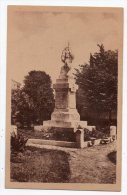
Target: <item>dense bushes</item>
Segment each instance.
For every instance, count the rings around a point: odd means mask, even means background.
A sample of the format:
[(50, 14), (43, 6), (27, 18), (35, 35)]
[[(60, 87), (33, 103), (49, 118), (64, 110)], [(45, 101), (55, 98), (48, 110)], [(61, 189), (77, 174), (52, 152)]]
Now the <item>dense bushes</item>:
[(109, 152), (108, 157), (111, 161), (112, 162), (115, 164), (116, 164), (117, 153), (118, 152), (114, 151), (110, 153)]
[(19, 135), (13, 134), (13, 136), (11, 136), (11, 151), (14, 152), (12, 151), (17, 152), (19, 152), (24, 151), (25, 145), (28, 139), (23, 136), (24, 135)]
[(89, 130), (85, 128), (84, 131), (84, 141), (89, 141), (91, 137), (93, 137), (97, 139), (101, 139), (107, 137), (107, 134), (106, 134), (94, 129), (91, 131), (89, 131)]

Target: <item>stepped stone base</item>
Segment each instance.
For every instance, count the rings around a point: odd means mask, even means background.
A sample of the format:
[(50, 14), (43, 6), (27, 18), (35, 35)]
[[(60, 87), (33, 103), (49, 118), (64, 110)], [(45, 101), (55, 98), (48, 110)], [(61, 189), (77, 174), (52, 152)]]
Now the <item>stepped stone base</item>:
[(86, 128), (87, 126), (87, 121), (64, 121), (66, 122), (62, 121), (58, 121), (48, 120), (49, 121), (44, 121), (43, 123), (43, 127), (54, 127), (65, 128), (69, 129), (70, 127), (72, 129), (73, 128), (75, 132), (77, 130), (75, 129), (79, 126), (82, 128)]

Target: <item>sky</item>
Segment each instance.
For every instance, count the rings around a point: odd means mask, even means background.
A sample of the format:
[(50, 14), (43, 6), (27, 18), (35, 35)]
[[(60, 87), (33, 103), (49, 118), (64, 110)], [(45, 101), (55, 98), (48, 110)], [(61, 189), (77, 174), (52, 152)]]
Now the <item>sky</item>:
[(72, 65), (72, 69), (77, 68), (79, 64), (83, 64), (88, 62), (90, 54), (96, 52), (98, 49), (97, 44), (104, 44), (105, 49), (111, 49), (113, 50), (121, 48), (121, 32), (122, 16), (121, 11), (117, 8), (113, 9), (105, 8), (106, 9), (98, 8), (91, 8), (73, 9), (61, 9), (57, 8), (55, 9), (51, 9), (40, 7), (34, 7), (10, 6), (8, 9), (8, 28), (7, 55), (7, 61), (8, 71), (11, 78), (21, 83), (23, 82), (25, 76), (32, 70), (39, 70), (44, 71), (51, 76), (53, 83), (58, 78), (61, 66), (63, 65), (61, 61), (61, 54), (63, 49), (67, 46), (69, 42), (74, 59)]

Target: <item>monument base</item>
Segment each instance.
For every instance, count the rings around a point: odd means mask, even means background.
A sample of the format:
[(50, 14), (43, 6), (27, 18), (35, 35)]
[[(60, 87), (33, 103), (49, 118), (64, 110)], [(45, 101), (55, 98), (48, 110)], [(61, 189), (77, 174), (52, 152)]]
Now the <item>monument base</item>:
[(73, 121), (80, 121), (80, 116), (76, 109), (55, 109), (51, 116), (51, 121), (60, 121), (64, 122)]
[(69, 129), (70, 128), (74, 130), (74, 133), (79, 126), (81, 127), (79, 128), (86, 128), (87, 126), (87, 121), (59, 121), (47, 120), (49, 121), (44, 121), (43, 123), (43, 127), (47, 127), (45, 128), (52, 127), (65, 128)]
[(87, 121), (80, 121), (80, 116), (76, 109), (55, 109), (51, 116), (51, 120), (45, 121), (43, 123), (43, 127), (48, 127), (46, 128), (50, 127), (57, 128), (55, 127), (59, 128), (72, 129), (74, 130), (74, 133), (78, 127), (83, 128), (87, 127)]

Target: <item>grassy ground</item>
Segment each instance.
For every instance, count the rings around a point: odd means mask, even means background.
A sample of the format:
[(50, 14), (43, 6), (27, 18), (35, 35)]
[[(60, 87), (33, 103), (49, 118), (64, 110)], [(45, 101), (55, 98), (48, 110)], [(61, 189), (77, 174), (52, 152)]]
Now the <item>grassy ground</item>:
[(89, 148), (81, 149), (76, 149), (62, 148), (62, 151), (57, 149), (52, 150), (47, 148), (48, 149), (27, 148), (26, 151), (17, 155), (13, 154), (11, 161), (11, 177), (13, 181), (26, 182), (56, 182), (85, 183), (115, 183), (116, 179), (116, 165), (114, 160), (116, 157), (116, 152), (114, 152), (116, 149), (116, 142), (105, 145), (97, 146)]
[(84, 183), (108, 183), (106, 184), (115, 183), (116, 181), (116, 164), (111, 161), (108, 156), (111, 155), (114, 150), (116, 150), (116, 144), (114, 143), (113, 143), (105, 145), (97, 146), (85, 149), (74, 151), (71, 152), (70, 158), (70, 162), (71, 166), (70, 167), (71, 173), (71, 177), (70, 182), (79, 183), (79, 182)]
[(70, 169), (68, 159), (68, 155), (66, 152), (62, 151), (58, 151), (38, 149), (30, 147), (27, 147), (25, 151), (22, 153), (15, 154), (11, 155), (11, 177), (12, 181), (25, 182), (55, 182), (68, 182), (70, 178)]

